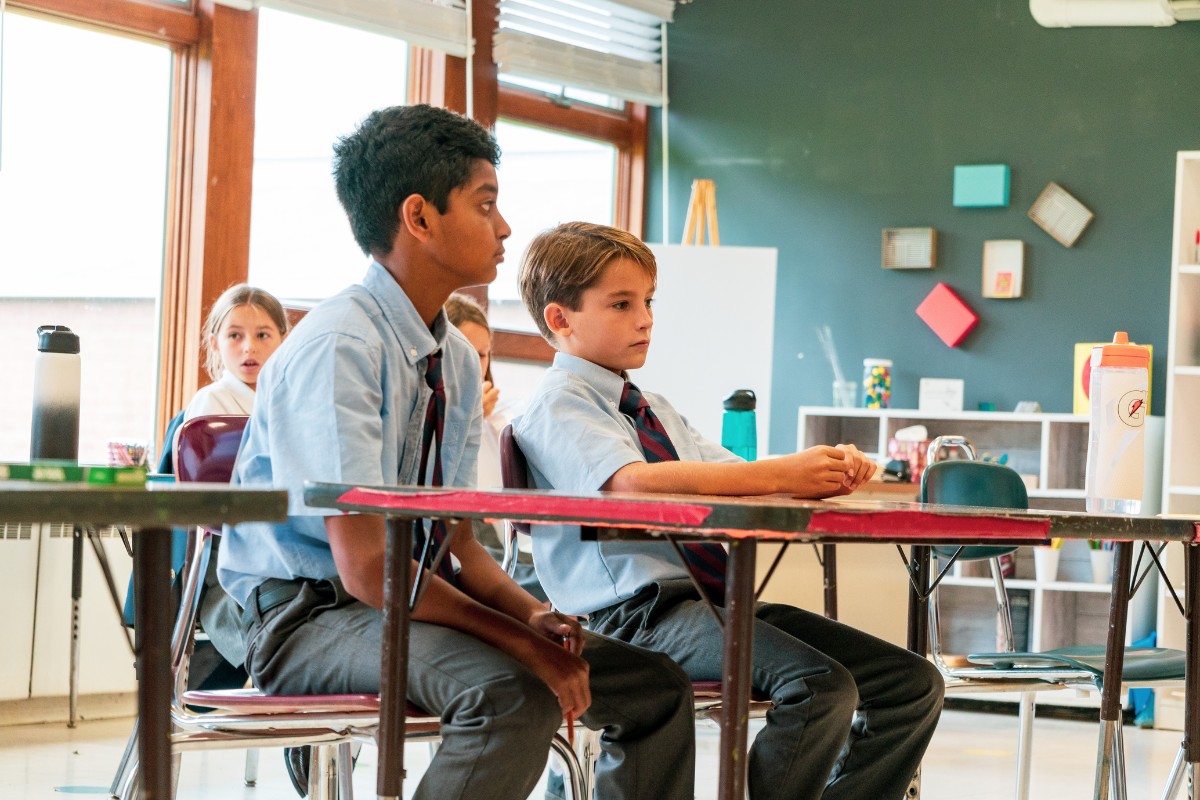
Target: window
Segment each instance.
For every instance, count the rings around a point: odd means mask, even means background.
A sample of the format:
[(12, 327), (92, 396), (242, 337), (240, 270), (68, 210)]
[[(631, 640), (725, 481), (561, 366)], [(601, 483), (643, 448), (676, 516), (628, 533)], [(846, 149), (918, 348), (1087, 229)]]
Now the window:
[(502, 120), (495, 128), (502, 155), (498, 175), (500, 182), (500, 209), (514, 231), (506, 244), (506, 258), (495, 281), (489, 287), (489, 316), (494, 328), (536, 333), (536, 326), (525, 310), (517, 289), (517, 275), (526, 247), (536, 234), (560, 223), (578, 220), (610, 225), (614, 223), (616, 149), (612, 144)]
[(332, 176), (332, 148), (337, 137), (350, 133), (365, 115), (378, 108), (406, 103), (408, 53), (405, 41), (264, 8), (260, 13), (249, 281), (284, 299), (304, 301), (322, 300), (364, 277), (367, 260), (355, 242), (336, 196)]
[(4, 15), (4, 89), (0, 160), (0, 356), (0, 373), (6, 376), (6, 390), (0, 394), (0, 416), (14, 423), (0, 428), (0, 460), (26, 460), (29, 455), (29, 426), (20, 422), (31, 418), (36, 329), (43, 324), (67, 325), (80, 336), (82, 375), (80, 461), (105, 464), (108, 439), (152, 440), (158, 378), (159, 304), (164, 265), (168, 154), (173, 56), (167, 47), (9, 13)]

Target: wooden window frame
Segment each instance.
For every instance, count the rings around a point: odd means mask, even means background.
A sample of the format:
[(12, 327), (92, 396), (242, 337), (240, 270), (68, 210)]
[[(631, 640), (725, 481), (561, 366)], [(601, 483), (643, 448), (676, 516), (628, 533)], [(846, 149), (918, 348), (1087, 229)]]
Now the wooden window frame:
[[(8, 0), (6, 9), (169, 46), (174, 58), (166, 218), (157, 417), (161, 429), (205, 380), (200, 355), (200, 334), (204, 312), (227, 286), (248, 278), (258, 20), (258, 12), (237, 10), (205, 0), (184, 4), (152, 0)], [(476, 46), (472, 61), (474, 98), (472, 116), (489, 128), (499, 117), (611, 143), (617, 148), (615, 224), (640, 236), (643, 231), (648, 108), (630, 103), (621, 111), (576, 103), (564, 106), (558, 98), (500, 84), (492, 56), (492, 38), (499, 0), (474, 0), (472, 23)], [(466, 113), (466, 60), (414, 47), (410, 49), (409, 102), (428, 102)], [(497, 330), (494, 349), (497, 357), (539, 362), (550, 362), (553, 351), (538, 334)], [(486, 304), (487, 287), (476, 287), (471, 291)]]
[[(492, 55), (494, 26), (499, 13), (498, 0), (473, 0), (472, 33), (476, 43), (472, 63), (473, 96), (471, 115), (482, 124), (492, 129), (499, 118), (609, 143), (617, 149), (614, 216), (616, 226), (643, 237), (648, 124), (648, 106), (628, 102), (622, 110), (604, 108), (580, 102), (564, 103), (563, 98), (500, 83)], [(426, 102), (466, 113), (466, 60), (415, 48), (408, 96), (412, 102)], [(554, 351), (540, 335), (498, 328), (493, 334), (493, 351), (496, 358), (545, 363), (552, 361)], [(487, 308), (487, 286), (465, 289)]]
[(160, 429), (190, 399), (203, 379), (200, 352), (202, 314), (228, 285), (245, 280), (248, 270), (251, 172), (253, 164), (254, 88), (256, 68), (257, 13), (236, 10), (205, 0), (185, 4), (145, 0), (9, 0), (7, 8), (55, 21), (166, 45), (174, 56), (160, 330), (159, 395), (156, 413)]

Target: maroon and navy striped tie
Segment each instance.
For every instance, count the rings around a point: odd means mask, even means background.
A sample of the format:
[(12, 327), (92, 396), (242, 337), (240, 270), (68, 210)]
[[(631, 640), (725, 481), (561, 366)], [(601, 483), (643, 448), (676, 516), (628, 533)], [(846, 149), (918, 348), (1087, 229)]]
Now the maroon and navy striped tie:
[[(635, 385), (627, 381), (624, 386), (618, 410), (630, 418), (634, 425), (644, 454), (648, 463), (679, 460), (677, 452), (666, 430)], [(718, 604), (723, 604), (727, 559), (727, 553), (721, 545), (709, 542), (690, 542), (682, 545), (688, 568), (711, 599)]]
[[(446, 401), (444, 384), (442, 378), (442, 356), (439, 349), (428, 356), (425, 377), (426, 383), (432, 391), (424, 420), (419, 475), (423, 485), (442, 486), (441, 443), (442, 445)], [(436, 553), (447, 536), (444, 520), (434, 520), (430, 526), (429, 533), (431, 539), (429, 550)], [(419, 562), (425, 549), (425, 525), (419, 522), (414, 528), (414, 556)], [(437, 574), (452, 584), (457, 584), (450, 553), (446, 553), (439, 565)], [(433, 458), (432, 473), (426, 472), (431, 454)]]

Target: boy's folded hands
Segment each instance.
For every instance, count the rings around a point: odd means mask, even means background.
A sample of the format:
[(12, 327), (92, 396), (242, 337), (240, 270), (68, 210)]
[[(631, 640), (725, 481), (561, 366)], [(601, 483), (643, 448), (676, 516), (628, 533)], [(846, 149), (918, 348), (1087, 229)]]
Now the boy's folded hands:
[[(583, 649), (584, 640), (581, 626), (574, 618), (552, 611), (538, 611), (529, 618), (528, 625), (539, 635), (534, 650), (528, 661), (522, 659), (530, 669), (544, 681), (556, 696), (564, 715), (577, 717), (583, 714), (591, 704), (590, 689), (589, 664), (579, 656)], [(563, 646), (564, 639), (570, 644), (569, 648)]]
[(766, 464), (774, 464), (781, 468), (784, 487), (781, 491), (801, 498), (816, 499), (849, 494), (871, 478), (876, 470), (874, 462), (867, 458), (852, 444), (834, 446), (819, 445), (794, 454), (762, 462)]

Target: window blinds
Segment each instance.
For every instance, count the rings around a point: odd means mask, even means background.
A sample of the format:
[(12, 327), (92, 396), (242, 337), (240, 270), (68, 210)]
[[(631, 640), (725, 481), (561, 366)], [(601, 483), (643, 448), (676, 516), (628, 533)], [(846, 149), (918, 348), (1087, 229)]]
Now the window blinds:
[(672, 19), (675, 0), (501, 0), (498, 23), (493, 46), (493, 56), (501, 75), (540, 80), (615, 96), (625, 100), (662, 106), (662, 24)]
[(470, 48), (465, 0), (216, 0), (223, 4), (245, 10), (261, 7), (289, 12), (405, 40), (411, 44), (438, 50), (457, 57), (467, 57)]

